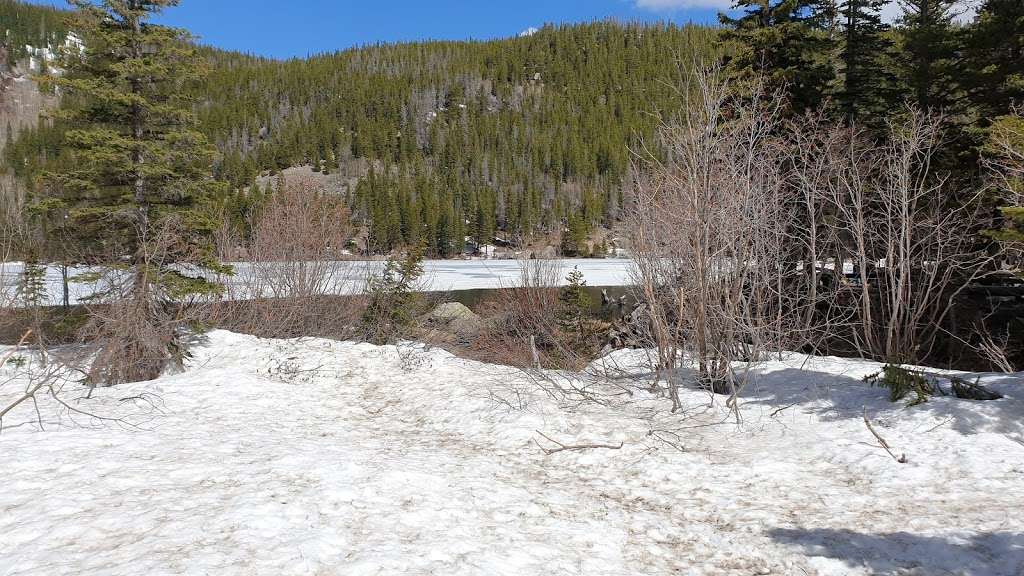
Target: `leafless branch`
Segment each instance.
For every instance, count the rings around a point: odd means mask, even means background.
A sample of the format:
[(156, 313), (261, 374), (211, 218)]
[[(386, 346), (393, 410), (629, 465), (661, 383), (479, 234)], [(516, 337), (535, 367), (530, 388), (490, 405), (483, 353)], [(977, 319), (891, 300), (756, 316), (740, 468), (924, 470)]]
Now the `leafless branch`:
[(542, 437), (557, 446), (553, 448), (546, 448), (534, 439), (535, 444), (547, 455), (551, 455), (563, 451), (576, 451), (594, 449), (610, 449), (617, 450), (622, 448), (624, 444), (621, 441), (618, 445), (602, 444), (582, 444), (568, 445), (553, 439), (539, 431), (535, 431)]
[(876, 439), (878, 442), (879, 447), (883, 448), (897, 463), (905, 463), (908, 461), (905, 454), (902, 454), (898, 456), (893, 452), (889, 445), (876, 431), (872, 426), (868, 417), (866, 406), (863, 412), (863, 420), (867, 428)]

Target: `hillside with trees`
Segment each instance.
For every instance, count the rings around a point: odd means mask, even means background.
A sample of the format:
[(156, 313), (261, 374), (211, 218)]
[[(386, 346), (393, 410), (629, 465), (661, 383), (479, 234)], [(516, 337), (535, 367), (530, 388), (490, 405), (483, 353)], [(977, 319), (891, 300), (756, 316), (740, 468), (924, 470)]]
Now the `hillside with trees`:
[(64, 40), (68, 32), (66, 11), (44, 6), (29, 5), (17, 0), (0, 0), (0, 32), (3, 36), (3, 45), (12, 61), (28, 56), (27, 47), (42, 48), (49, 46), (59, 46)]
[[(211, 72), (195, 91), (200, 128), (220, 151), (214, 173), (233, 191), (220, 200), (222, 210), (242, 237), (249, 233), (246, 221), (268, 192), (275, 173), (292, 166), (313, 166), (313, 171), (344, 176), (347, 184), (336, 191), (347, 196), (353, 217), (368, 233), (365, 249), (376, 254), (423, 242), (430, 257), (461, 255), (464, 235), (481, 244), (491, 243), (496, 233), (513, 245), (523, 245), (536, 237), (557, 236), (571, 224), (577, 240), (564, 246), (567, 254), (590, 254), (582, 239), (596, 226), (610, 227), (621, 217), (630, 171), (630, 150), (653, 135), (659, 112), (679, 109), (683, 71), (694, 62), (715, 60), (720, 54), (716, 30), (700, 27), (625, 25), (608, 22), (544, 28), (531, 36), (487, 42), (436, 42), (372, 46), (304, 59), (278, 61), (204, 48)], [(9, 149), (6, 163), (27, 180), (49, 163), (61, 161), (60, 134), (65, 128), (59, 123), (29, 133)]]

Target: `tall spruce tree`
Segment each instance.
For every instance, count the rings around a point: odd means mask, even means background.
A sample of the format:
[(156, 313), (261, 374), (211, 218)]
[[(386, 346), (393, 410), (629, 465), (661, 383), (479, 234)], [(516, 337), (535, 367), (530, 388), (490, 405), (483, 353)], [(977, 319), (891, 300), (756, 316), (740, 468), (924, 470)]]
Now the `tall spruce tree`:
[(899, 48), (897, 60), (899, 75), (908, 96), (922, 109), (953, 110), (959, 102), (960, 34), (953, 21), (957, 13), (957, 0), (900, 0), (902, 11), (898, 26)]
[(785, 88), (793, 111), (799, 112), (818, 106), (823, 100), (834, 77), (833, 68), (830, 60), (832, 39), (824, 23), (816, 14), (815, 9), (820, 3), (812, 0), (736, 0), (734, 8), (743, 10), (744, 14), (736, 19), (720, 13), (720, 21), (730, 28), (724, 36), (737, 44), (738, 51), (729, 58), (729, 67), (740, 78), (763, 74), (772, 89)]
[(842, 86), (836, 98), (845, 117), (852, 122), (861, 118), (882, 115), (891, 85), (890, 73), (885, 68), (883, 58), (892, 45), (885, 36), (888, 26), (882, 22), (880, 12), (889, 0), (844, 0), (840, 6), (843, 35), (843, 45), (840, 57), (842, 64)]
[(197, 131), (188, 93), (205, 69), (185, 31), (150, 23), (153, 16), (179, 0), (70, 0), (75, 9), (71, 23), (84, 42), (84, 49), (66, 55), (67, 74), (52, 81), (65, 91), (60, 116), (67, 125), (62, 149), (67, 159), (45, 177), (46, 203), (65, 211), (82, 260), (117, 270), (115, 288), (104, 296), (122, 311), (108, 320), (97, 320), (94, 333), (103, 346), (90, 375), (97, 385), (152, 379), (184, 355), (178, 303), (186, 297), (216, 291), (218, 287), (197, 274), (186, 274), (182, 270), (202, 268), (223, 270), (214, 259), (208, 242), (215, 224), (203, 216), (204, 202), (218, 190), (211, 177), (214, 152), (203, 135)]
[(980, 118), (984, 121), (1009, 113), (1014, 103), (1024, 101), (1024, 3), (1020, 0), (987, 0), (980, 8), (975, 24), (970, 30), (967, 46), (970, 96), (973, 103), (978, 109)]

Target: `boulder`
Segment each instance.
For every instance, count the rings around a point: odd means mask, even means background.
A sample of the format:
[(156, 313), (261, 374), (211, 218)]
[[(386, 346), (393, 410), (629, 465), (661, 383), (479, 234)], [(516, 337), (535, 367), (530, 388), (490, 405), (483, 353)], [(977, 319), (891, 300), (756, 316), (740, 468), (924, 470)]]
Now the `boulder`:
[(558, 257), (558, 252), (554, 246), (547, 246), (540, 251), (533, 254), (538, 259), (546, 260), (557, 259)]
[(466, 341), (476, 336), (481, 330), (484, 324), (482, 319), (463, 304), (456, 302), (449, 302), (438, 306), (427, 316), (427, 321), (431, 329), (435, 331), (446, 332), (453, 335), (460, 341)]

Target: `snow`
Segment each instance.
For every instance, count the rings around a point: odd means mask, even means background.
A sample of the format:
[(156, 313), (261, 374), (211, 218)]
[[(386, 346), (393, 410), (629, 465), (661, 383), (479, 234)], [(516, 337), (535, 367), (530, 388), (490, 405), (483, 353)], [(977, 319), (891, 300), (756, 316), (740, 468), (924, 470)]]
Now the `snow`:
[[(426, 260), (424, 264), (424, 290), (444, 291), (509, 287), (519, 282), (523, 263), (517, 260)], [(578, 267), (584, 275), (586, 282), (592, 286), (618, 286), (630, 284), (631, 260), (619, 259), (565, 259), (558, 262), (563, 272), (560, 276), (563, 283), (565, 274), (574, 267)], [(367, 267), (379, 267), (383, 263), (379, 261), (340, 261), (335, 263), (338, 281), (335, 286), (335, 293), (348, 294), (358, 290), (352, 279), (364, 278)], [(23, 265), (19, 262), (0, 263), (0, 302), (9, 301), (13, 298)], [(47, 267), (47, 293), (50, 304), (59, 304), (62, 296), (62, 282), (59, 267)], [(77, 303), (83, 298), (96, 291), (95, 284), (72, 281), (69, 290), (71, 304)], [(226, 284), (234, 285), (236, 294), (245, 291), (237, 289), (248, 277), (247, 264), (235, 264), (236, 277), (223, 279)], [(88, 269), (75, 268), (69, 273), (72, 279)]]
[[(50, 400), (39, 402), (46, 429), (40, 431), (31, 405), (8, 414), (0, 443), (4, 463), (0, 489), (0, 575), (50, 574), (387, 575), (393, 574), (586, 575), (665, 574), (724, 575), (1019, 575), (1024, 573), (1024, 375), (980, 374), (981, 382), (1007, 395), (990, 403), (938, 398), (912, 408), (887, 402), (885, 391), (865, 385), (860, 378), (879, 367), (869, 362), (793, 355), (759, 365), (741, 406), (742, 424), (700, 390), (684, 391), (682, 413), (672, 415), (664, 397), (641, 392), (611, 396), (607, 405), (556, 402), (524, 373), (461, 359), (413, 344), (386, 347), (312, 339), (276, 341), (218, 331), (207, 334), (185, 371), (149, 382), (95, 391), (90, 399), (70, 384), (65, 401), (94, 414), (125, 417), (134, 427), (72, 415)], [(622, 350), (592, 367), (644, 380), (643, 352)], [(537, 431), (565, 443), (623, 443), (621, 450), (599, 449), (545, 455), (533, 441), (548, 445)], [(860, 418), (865, 407), (877, 431), (910, 461), (900, 465), (878, 448)], [(17, 386), (0, 386), (0, 406), (15, 396)], [(572, 375), (545, 373), (553, 381)]]

